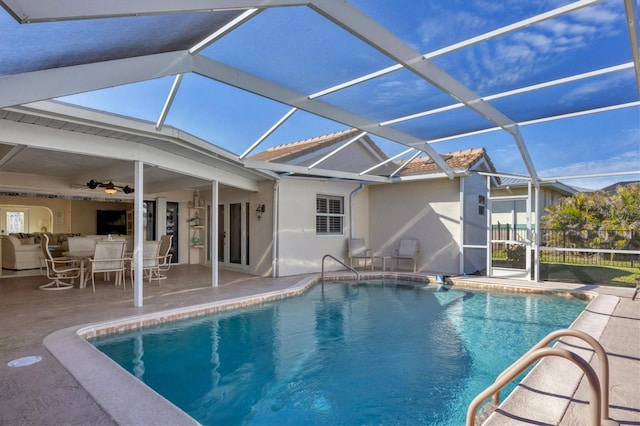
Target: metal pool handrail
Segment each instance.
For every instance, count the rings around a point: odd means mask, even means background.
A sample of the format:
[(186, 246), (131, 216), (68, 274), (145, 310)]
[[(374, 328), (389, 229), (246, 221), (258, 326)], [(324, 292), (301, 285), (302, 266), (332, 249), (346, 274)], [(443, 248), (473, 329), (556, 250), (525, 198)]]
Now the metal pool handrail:
[(322, 261), (321, 277), (321, 281), (324, 282), (324, 263), (326, 258), (329, 257), (331, 258), (342, 265), (356, 274), (356, 279), (359, 280), (360, 278), (360, 274), (354, 269), (338, 259), (332, 255), (328, 254), (327, 254), (323, 256)]
[[(608, 397), (609, 370), (608, 359), (606, 353), (598, 341), (588, 334), (578, 330), (562, 329), (550, 333), (498, 376), (495, 382), (476, 397), (469, 406), (467, 413), (466, 426), (475, 426), (475, 415), (479, 405), (489, 397), (493, 396), (493, 405), (498, 406), (500, 397), (500, 390), (508, 384), (532, 364), (539, 359), (546, 356), (559, 356), (569, 360), (581, 368), (589, 381), (590, 391), (590, 399), (591, 425), (618, 424), (609, 420), (608, 411), (609, 395)], [(569, 336), (579, 338), (590, 344), (598, 356), (600, 365), (600, 372), (603, 376), (601, 381), (594, 369), (581, 357), (574, 353), (564, 349), (543, 347), (561, 336)]]

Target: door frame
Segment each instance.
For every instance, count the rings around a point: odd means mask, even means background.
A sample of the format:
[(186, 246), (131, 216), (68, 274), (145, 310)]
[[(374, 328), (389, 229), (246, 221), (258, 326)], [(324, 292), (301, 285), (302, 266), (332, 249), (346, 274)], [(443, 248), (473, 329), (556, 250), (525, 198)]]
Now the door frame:
[[(218, 202), (217, 209), (223, 208), (223, 213), (220, 217), (217, 210), (215, 216), (219, 221), (218, 227), (219, 231), (218, 234), (223, 236), (223, 241), (218, 251), (219, 258), (217, 263), (221, 266), (236, 269), (249, 270), (249, 199), (247, 198), (227, 200)], [(240, 240), (240, 262), (231, 262), (231, 250), (230, 238), (236, 235)], [(240, 209), (239, 228), (232, 232), (231, 212), (232, 206), (240, 204)], [(208, 210), (209, 221), (213, 219), (213, 210), (210, 204)], [(210, 264), (212, 251), (208, 249), (207, 254), (207, 263)], [(213, 248), (212, 244), (219, 244), (219, 237), (215, 236), (216, 242), (209, 242), (208, 246)], [(207, 239), (212, 237), (207, 232)]]

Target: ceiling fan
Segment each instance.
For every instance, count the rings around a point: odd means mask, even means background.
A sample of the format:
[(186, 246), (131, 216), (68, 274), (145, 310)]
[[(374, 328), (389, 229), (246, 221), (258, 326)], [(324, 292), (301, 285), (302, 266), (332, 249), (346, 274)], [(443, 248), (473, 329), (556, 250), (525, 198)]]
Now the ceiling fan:
[(111, 180), (107, 183), (99, 182), (93, 179), (87, 182), (87, 186), (91, 189), (95, 189), (99, 187), (104, 189), (107, 194), (115, 194), (119, 188), (126, 194), (134, 193), (134, 188), (132, 188), (127, 185), (123, 186), (115, 185)]

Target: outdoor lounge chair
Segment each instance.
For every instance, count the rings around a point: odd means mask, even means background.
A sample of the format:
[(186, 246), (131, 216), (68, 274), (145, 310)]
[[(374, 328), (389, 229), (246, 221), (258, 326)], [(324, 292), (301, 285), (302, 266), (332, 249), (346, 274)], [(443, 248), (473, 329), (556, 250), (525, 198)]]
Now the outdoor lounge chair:
[(399, 243), (398, 248), (394, 250), (393, 256), (391, 256), (392, 262), (392, 271), (394, 262), (397, 270), (399, 260), (413, 260), (413, 272), (416, 272), (417, 261), (418, 243), (417, 239), (401, 239)]
[(349, 238), (348, 241), (348, 250), (349, 264), (353, 269), (353, 259), (364, 259), (364, 267), (367, 268), (367, 260), (369, 261), (372, 268), (373, 268), (373, 259), (371, 249), (365, 247), (365, 240), (360, 238)]

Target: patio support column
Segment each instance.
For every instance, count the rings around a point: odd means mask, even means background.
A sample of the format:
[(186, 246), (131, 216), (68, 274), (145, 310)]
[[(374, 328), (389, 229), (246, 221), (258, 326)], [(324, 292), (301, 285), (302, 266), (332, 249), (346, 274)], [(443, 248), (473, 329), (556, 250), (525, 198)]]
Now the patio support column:
[(466, 177), (462, 176), (460, 177), (459, 194), (459, 214), (460, 220), (459, 224), (460, 228), (459, 233), (459, 274), (464, 276), (465, 272), (464, 266), (465, 264), (465, 251), (464, 247), (465, 243), (465, 203), (464, 190)]
[(212, 183), (211, 212), (210, 216), (211, 216), (210, 236), (209, 241), (211, 241), (211, 262), (212, 284), (213, 287), (218, 287), (219, 283), (218, 252), (218, 226), (219, 222), (218, 213), (218, 188), (218, 181), (214, 180)]
[(534, 186), (534, 201), (535, 219), (533, 240), (534, 246), (534, 261), (533, 265), (534, 271), (534, 281), (539, 282), (540, 280), (540, 249), (539, 251), (540, 243), (540, 220), (542, 216), (540, 210), (539, 211), (540, 205), (540, 193), (539, 186)]
[(527, 235), (525, 243), (525, 249), (526, 259), (525, 264), (526, 266), (527, 280), (530, 281), (532, 280), (531, 276), (532, 268), (531, 256), (532, 252), (532, 229), (531, 225), (532, 205), (532, 184), (530, 180), (528, 183), (528, 191), (526, 203), (526, 219)]
[(143, 200), (144, 196), (143, 179), (143, 175), (144, 163), (140, 161), (134, 161), (134, 248), (132, 261), (136, 266), (134, 269), (134, 275), (131, 277), (134, 289), (134, 307), (143, 307), (143, 273), (142, 268), (138, 266), (143, 264)]
[(489, 277), (493, 276), (492, 263), (492, 226), (491, 222), (492, 210), (492, 203), (493, 203), (491, 195), (491, 176), (487, 175), (486, 177), (487, 181), (486, 183), (487, 187), (488, 200), (485, 201), (486, 217), (486, 234), (487, 248), (486, 271), (486, 276)]

